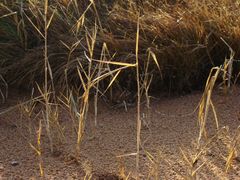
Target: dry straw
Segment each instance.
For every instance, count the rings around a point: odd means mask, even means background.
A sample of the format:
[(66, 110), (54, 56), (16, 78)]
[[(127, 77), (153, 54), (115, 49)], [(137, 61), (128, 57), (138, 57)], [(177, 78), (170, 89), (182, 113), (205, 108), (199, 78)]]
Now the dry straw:
[[(233, 74), (234, 57), (239, 55), (232, 50), (237, 49), (239, 42), (239, 1), (218, 0), (214, 2), (207, 0), (203, 3), (197, 0), (171, 2), (167, 1), (159, 2), (148, 0), (144, 1), (122, 0), (112, 2), (103, 0), (99, 1), (89, 0), (80, 1), (74, 0), (52, 1), (45, 0), (44, 2), (32, 1), (17, 3), (4, 0), (0, 5), (0, 57), (1, 61), (0, 76), (1, 83), (0, 94), (3, 101), (7, 98), (8, 85), (37, 85), (41, 97), (34, 98), (44, 104), (43, 119), (39, 123), (37, 146), (30, 145), (38, 154), (41, 177), (44, 173), (43, 170), (41, 148), (41, 135), (44, 122), (49, 142), (49, 147), (53, 154), (57, 139), (63, 141), (64, 137), (62, 128), (58, 120), (60, 104), (66, 107), (69, 111), (76, 134), (76, 156), (80, 156), (86, 121), (88, 119), (89, 103), (92, 93), (94, 97), (94, 123), (96, 128), (98, 124), (97, 118), (98, 114), (98, 98), (110, 93), (112, 98), (114, 87), (123, 91), (126, 77), (133, 77), (128, 80), (133, 87), (130, 91), (135, 91), (137, 96), (136, 141), (136, 152), (124, 155), (119, 157), (136, 156), (136, 178), (140, 180), (140, 146), (143, 149), (151, 163), (154, 176), (157, 177), (157, 166), (161, 158), (157, 159), (143, 148), (145, 143), (141, 143), (141, 98), (145, 95), (149, 118), (150, 110), (150, 92), (152, 87), (172, 91), (178, 90), (182, 91), (196, 86), (200, 83), (193, 80), (203, 76), (207, 79), (203, 95), (199, 104), (198, 120), (199, 130), (197, 154), (192, 155), (182, 148), (181, 153), (188, 169), (188, 178), (196, 179), (198, 173), (207, 162), (196, 167), (196, 162), (216, 139), (221, 129), (213, 101), (212, 96), (216, 82), (222, 74), (224, 87), (226, 91), (230, 88)], [(237, 144), (239, 140), (239, 133), (237, 133), (228, 149), (228, 155), (226, 159), (226, 172), (230, 168), (237, 153)], [(210, 139), (207, 135), (206, 124), (212, 109), (216, 126), (216, 135)], [(87, 167), (85, 179), (91, 179), (93, 173)], [(121, 175), (128, 179), (130, 175), (122, 171)], [(229, 59), (225, 58), (228, 48), (231, 53)], [(61, 97), (57, 98), (56, 90), (62, 93)], [(14, 107), (0, 113), (10, 112)], [(224, 64), (219, 67), (214, 64)], [(170, 165), (165, 158), (164, 162)], [(22, 105), (29, 103), (25, 101)], [(15, 52), (19, 52), (17, 56)]]

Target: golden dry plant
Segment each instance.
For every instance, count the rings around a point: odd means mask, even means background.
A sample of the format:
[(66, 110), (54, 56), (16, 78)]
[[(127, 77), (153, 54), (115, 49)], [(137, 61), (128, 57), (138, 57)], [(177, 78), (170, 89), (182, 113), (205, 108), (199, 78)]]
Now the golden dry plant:
[[(232, 76), (232, 66), (233, 62), (234, 54), (233, 50), (230, 47), (230, 59), (226, 59), (224, 65), (222, 66), (212, 68), (209, 74), (209, 76), (206, 82), (204, 92), (199, 105), (198, 120), (199, 128), (200, 126), (198, 142), (199, 146), (203, 135), (207, 138), (206, 126), (206, 122), (208, 118), (209, 110), (210, 106), (212, 109), (216, 125), (216, 129), (218, 130), (219, 128), (219, 124), (216, 111), (213, 103), (211, 97), (212, 99), (212, 93), (217, 80), (220, 76), (220, 72), (221, 73), (223, 74), (222, 79), (224, 86), (224, 91), (226, 92), (228, 88), (230, 88)], [(228, 83), (225, 82), (227, 81)]]
[[(232, 84), (233, 77), (236, 76), (236, 81), (240, 75), (238, 63), (235, 59), (239, 58), (240, 17), (239, 12), (240, 4), (238, 0), (207, 0), (203, 2), (199, 0), (180, 1), (131, 0), (121, 0), (115, 1), (101, 0), (97, 1), (91, 0), (60, 0), (45, 1), (28, 0), (24, 1), (2, 0), (0, 5), (0, 95), (3, 102), (7, 99), (9, 86), (31, 88), (37, 84), (40, 96), (32, 99), (19, 105), (0, 112), (2, 114), (20, 106), (24, 110), (29, 121), (36, 100), (45, 107), (42, 111), (43, 118), (39, 122), (36, 146), (31, 141), (31, 146), (37, 153), (39, 159), (40, 175), (44, 174), (41, 149), (42, 140), (41, 135), (44, 127), (49, 141), (49, 149), (53, 153), (58, 141), (64, 141), (64, 131), (59, 121), (60, 107), (64, 106), (68, 110), (76, 135), (76, 154), (80, 155), (87, 121), (91, 119), (88, 116), (91, 98), (94, 97), (94, 128), (98, 128), (98, 109), (99, 99), (109, 93), (111, 100), (114, 95), (113, 91), (116, 86), (121, 92), (128, 91), (135, 93), (136, 103), (136, 148), (134, 152), (120, 157), (129, 156), (135, 156), (136, 179), (140, 179), (141, 163), (141, 152), (145, 153), (150, 163), (149, 179), (153, 176), (156, 180), (159, 175), (159, 164), (163, 162), (171, 166), (167, 158), (160, 155), (156, 157), (149, 153), (145, 148), (141, 138), (142, 118), (141, 120), (143, 96), (146, 100), (147, 116), (150, 122), (150, 98), (151, 92), (187, 93), (194, 89), (201, 89), (205, 85), (204, 92), (198, 107), (198, 119), (199, 131), (196, 150), (190, 152), (184, 148), (180, 150), (187, 172), (186, 176), (180, 175), (187, 179), (197, 179), (197, 175), (209, 162), (203, 161), (203, 154), (217, 141), (218, 135), (222, 131), (212, 97), (213, 92), (218, 80), (222, 78), (225, 94)], [(239, 132), (232, 138), (228, 138), (227, 153), (223, 155), (226, 162), (226, 173), (233, 165), (233, 161), (238, 155)], [(206, 125), (209, 120), (210, 109), (212, 110), (216, 131), (214, 136), (209, 138)], [(91, 179), (93, 175), (92, 165), (87, 162), (82, 164), (85, 174), (84, 179)], [(119, 174), (124, 179), (130, 179), (130, 175), (121, 165)], [(230, 57), (226, 57), (230, 49)], [(126, 99), (123, 100), (126, 109)]]
[(44, 169), (43, 165), (42, 152), (41, 142), (42, 128), (42, 124), (40, 119), (39, 124), (39, 128), (37, 132), (37, 144), (36, 148), (31, 142), (30, 144), (31, 148), (36, 152), (38, 158), (39, 164), (39, 169), (41, 178), (42, 177), (44, 177)]
[[(195, 79), (200, 80), (202, 84), (207, 78), (208, 72), (215, 65), (223, 64), (225, 56), (228, 50), (221, 38), (225, 39), (233, 49), (237, 49), (239, 32), (237, 23), (239, 18), (238, 13), (239, 3), (235, 0), (218, 0), (214, 5), (211, 1), (207, 1), (203, 4), (196, 0), (171, 2), (171, 1), (155, 2), (151, 0), (147, 0), (140, 3), (144, 12), (140, 16), (140, 34), (139, 47), (140, 71), (144, 73), (144, 64), (147, 64), (149, 53), (154, 56), (161, 67), (161, 74), (159, 74), (159, 67), (156, 67), (154, 61), (149, 62), (149, 71), (152, 75), (147, 80), (151, 80), (153, 85), (159, 83), (159, 89), (167, 89), (171, 92), (180, 91), (186, 91), (200, 85)], [(48, 6), (47, 25), (48, 35), (48, 60), (51, 67), (54, 82), (56, 86), (66, 89), (73, 84), (78, 76), (76, 69), (78, 58), (85, 62), (88, 61), (84, 55), (87, 47), (87, 43), (84, 37), (87, 29), (93, 29), (97, 23), (98, 29), (94, 58), (99, 59), (104, 42), (108, 48), (109, 53), (122, 62), (134, 63), (135, 59), (135, 28), (137, 25), (137, 14), (138, 10), (136, 1), (131, 0), (125, 1), (121, 0), (114, 2), (102, 0), (98, 2), (85, 0), (80, 2), (73, 0), (67, 1), (51, 1)], [(38, 60), (44, 58), (42, 52), (44, 48), (44, 3), (35, 1), (29, 1), (18, 4), (10, 3), (10, 1), (5, 1), (1, 3), (0, 22), (1, 39), (2, 43), (0, 45), (3, 50), (0, 54), (3, 64), (0, 74), (12, 84), (23, 84), (27, 82), (34, 84), (39, 77), (44, 77), (44, 71), (41, 70), (45, 62)], [(120, 83), (126, 76), (122, 72), (118, 78)], [(19, 52), (16, 58), (11, 52)], [(134, 85), (136, 78), (129, 80)], [(133, 68), (127, 73), (134, 74)], [(21, 58), (21, 63), (16, 60)]]

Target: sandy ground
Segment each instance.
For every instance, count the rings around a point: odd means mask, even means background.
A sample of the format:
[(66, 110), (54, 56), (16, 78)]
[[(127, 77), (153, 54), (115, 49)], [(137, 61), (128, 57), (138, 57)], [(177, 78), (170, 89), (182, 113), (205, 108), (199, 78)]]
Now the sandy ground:
[[(76, 135), (73, 129), (72, 121), (66, 111), (62, 110), (59, 120), (63, 129), (65, 137), (64, 141), (57, 143), (54, 154), (50, 153), (48, 138), (44, 129), (41, 138), (42, 146), (42, 160), (44, 168), (45, 177), (42, 179), (83, 179), (87, 171), (93, 173), (93, 179), (118, 179), (116, 175), (121, 172), (127, 176), (134, 178), (135, 174), (135, 156), (127, 156), (131, 153), (136, 152), (136, 108), (130, 106), (127, 112), (122, 108), (115, 109), (110, 107), (102, 102), (99, 106), (98, 127), (94, 129), (94, 116), (93, 109), (90, 108), (84, 139), (81, 146), (81, 154), (77, 157), (74, 150), (76, 146)], [(189, 95), (177, 97), (164, 97), (152, 99), (151, 108), (148, 113), (148, 118), (146, 118), (147, 110), (143, 104), (142, 109), (142, 118), (143, 124), (141, 136), (142, 145), (140, 156), (140, 165), (141, 179), (146, 179), (151, 176), (149, 179), (186, 179), (191, 172), (190, 166), (186, 163), (180, 150), (181, 147), (187, 157), (197, 151), (196, 146), (196, 142), (198, 135), (197, 112), (192, 113), (198, 104), (201, 97), (201, 92), (195, 92)], [(38, 118), (34, 119), (29, 119), (17, 110), (13, 110), (0, 116), (0, 179), (40, 179), (38, 166), (39, 160), (35, 151), (30, 147), (30, 143), (36, 146), (36, 133), (38, 129)], [(208, 150), (204, 151), (199, 159), (194, 165), (193, 169), (195, 169), (204, 164), (197, 173), (197, 179), (240, 179), (240, 165), (239, 158), (233, 159), (233, 164), (228, 173), (225, 172), (225, 167), (228, 147), (233, 141), (234, 134), (240, 123), (239, 118), (240, 92), (240, 88), (234, 88), (229, 95), (224, 95), (220, 92), (215, 92), (213, 98), (213, 102), (217, 111), (220, 127), (226, 126), (229, 131), (225, 132), (225, 136), (221, 138), (221, 135), (208, 146)], [(207, 131), (210, 137), (216, 133), (216, 125), (211, 113), (207, 123)], [(16, 94), (10, 97), (7, 104), (1, 105), (1, 109), (7, 108), (15, 103), (20, 96)]]

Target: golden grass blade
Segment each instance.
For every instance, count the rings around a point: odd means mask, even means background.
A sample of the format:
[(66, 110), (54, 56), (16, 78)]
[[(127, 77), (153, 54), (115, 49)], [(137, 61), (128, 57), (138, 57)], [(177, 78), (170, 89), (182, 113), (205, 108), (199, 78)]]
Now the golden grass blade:
[(40, 172), (40, 176), (43, 177), (44, 173), (42, 160), (41, 153), (41, 142), (42, 128), (42, 124), (40, 119), (39, 124), (38, 135), (37, 139), (38, 149), (40, 153), (39, 156), (39, 164)]
[(41, 119), (39, 122), (39, 128), (37, 132), (37, 147), (35, 147), (31, 144), (33, 143), (29, 143), (30, 147), (36, 152), (38, 157), (39, 163), (40, 176), (42, 177), (44, 176), (44, 172), (42, 159), (41, 144), (42, 127)]
[[(226, 86), (225, 88), (228, 88), (226, 89), (225, 90), (225, 92), (229, 89), (231, 85), (231, 81), (233, 68), (233, 62), (235, 54), (235, 53), (229, 44), (221, 37), (220, 38), (225, 44), (229, 49), (230, 53), (230, 57), (229, 59), (225, 59), (224, 68), (223, 66), (224, 70), (223, 77), (224, 85)], [(225, 81), (227, 81), (227, 86), (225, 82)]]
[(105, 93), (111, 86), (115, 81), (119, 74), (120, 74), (121, 70), (117, 71), (117, 72), (114, 76), (110, 82), (108, 86), (104, 92)]
[(41, 152), (35, 147), (30, 143), (29, 142), (30, 147), (36, 152), (38, 156), (41, 155)]
[(145, 152), (148, 158), (151, 162), (152, 163), (154, 163), (154, 156), (147, 151)]
[(25, 12), (23, 12), (26, 17), (30, 23), (31, 23), (34, 28), (39, 34), (44, 40), (45, 38), (45, 36), (43, 34), (36, 26), (28, 16)]
[(42, 128), (42, 124), (40, 119), (39, 124), (39, 126), (37, 139), (37, 143), (39, 148), (41, 147), (41, 142)]
[(17, 14), (17, 12), (13, 12), (0, 16), (0, 19), (3, 18), (13, 15)]
[(229, 148), (228, 156), (226, 160), (226, 166), (225, 171), (228, 172), (232, 165), (234, 159), (237, 155), (237, 145), (239, 144), (240, 136), (240, 131), (239, 133), (240, 125), (237, 129), (237, 132), (236, 132), (232, 141), (232, 143)]
[(232, 162), (235, 156), (235, 149), (234, 148), (232, 149), (231, 150), (227, 158), (226, 163), (226, 168), (225, 170), (227, 173), (230, 168), (232, 164)]
[(213, 113), (216, 124), (216, 127), (218, 131), (219, 129), (219, 123), (216, 111), (214, 104), (213, 105), (212, 100), (210, 100), (210, 104), (212, 108)]
[(70, 52), (71, 48), (72, 47), (69, 47), (66, 43), (61, 40), (60, 41)]
[(115, 157), (119, 158), (132, 156), (136, 156), (138, 154), (136, 153), (130, 153), (126, 154), (117, 156)]
[(154, 52), (153, 53), (151, 49), (148, 49), (149, 56), (151, 56), (155, 63), (161, 74), (161, 78), (162, 76), (161, 69), (156, 56)]
[(76, 32), (77, 34), (79, 31), (80, 26), (81, 28), (80, 24), (84, 23), (84, 17), (87, 11), (89, 10), (93, 3), (91, 2), (88, 6), (84, 11), (75, 24), (72, 29), (73, 31), (75, 28)]
[(2, 3), (0, 3), (0, 7), (1, 6), (11, 13), (14, 12), (12, 10), (7, 7), (7, 6)]
[(180, 149), (181, 153), (185, 161), (186, 163), (187, 161), (187, 163), (191, 168), (193, 164), (192, 165), (192, 161), (191, 163), (190, 161), (182, 149), (181, 147)]
[(48, 72), (51, 80), (53, 81), (53, 75), (51, 67), (49, 61), (47, 62)]
[(81, 42), (81, 39), (79, 40), (72, 45), (71, 48), (71, 53), (75, 51), (75, 50)]
[(84, 25), (85, 19), (85, 17), (84, 14), (81, 18), (81, 20), (80, 18), (76, 25), (76, 34), (78, 34), (80, 30), (80, 28)]
[(93, 8), (95, 12), (99, 26), (100, 26), (100, 30), (102, 31), (103, 29), (102, 25), (99, 14), (98, 13), (96, 6), (94, 2), (94, 0), (90, 0), (90, 1), (93, 5)]
[[(80, 67), (82, 72), (87, 79), (90, 79), (90, 74), (89, 76), (87, 71), (86, 73), (87, 70), (85, 69), (80, 61), (80, 59), (78, 59), (78, 61), (79, 67)], [(89, 57), (88, 61), (91, 62), (91, 60)], [(84, 53), (85, 55), (85, 52)], [(91, 63), (90, 62), (90, 64), (91, 64)], [(89, 66), (88, 65), (88, 67), (89, 67)], [(88, 70), (89, 70), (89, 69), (88, 68)]]
[[(48, 13), (48, 0), (43, 1), (45, 2), (44, 5), (44, 14), (47, 15)], [(47, 17), (46, 15), (45, 17)], [(46, 22), (47, 22), (47, 21), (46, 20)]]
[(192, 172), (191, 176), (194, 177), (195, 177), (197, 172), (208, 162), (206, 161), (204, 162), (197, 168)]
[(92, 59), (93, 61), (106, 64), (115, 65), (120, 66), (135, 67), (136, 65), (137, 64), (126, 63), (115, 61), (104, 61)]
[[(221, 66), (219, 67), (215, 67), (211, 70), (208, 78), (206, 84), (204, 92), (203, 97), (201, 100), (200, 106), (199, 109), (198, 119), (200, 127), (199, 135), (198, 140), (198, 145), (200, 145), (200, 141), (204, 133), (206, 137), (206, 133), (205, 126), (208, 116), (209, 110), (209, 106), (211, 106), (211, 98), (213, 89), (218, 76), (219, 76), (219, 74), (222, 70)], [(218, 124), (217, 121), (216, 123)], [(215, 72), (213, 71), (215, 70)], [(214, 72), (214, 75), (213, 73)], [(215, 120), (216, 122), (216, 119)]]
[(80, 70), (79, 67), (77, 69), (79, 77), (83, 87), (84, 91), (86, 91), (87, 90), (86, 85), (86, 83), (84, 81)]
[(124, 66), (119, 68), (118, 68), (106, 73), (101, 75), (102, 76), (99, 76), (96, 78), (92, 80), (91, 84), (93, 85), (100, 81), (101, 80), (102, 80), (107, 77), (112, 75), (113, 74), (117, 72), (128, 68), (129, 67)]
[(49, 29), (49, 27), (56, 12), (56, 10), (55, 8), (51, 16), (50, 17), (49, 22), (48, 20), (47, 27), (45, 28)]

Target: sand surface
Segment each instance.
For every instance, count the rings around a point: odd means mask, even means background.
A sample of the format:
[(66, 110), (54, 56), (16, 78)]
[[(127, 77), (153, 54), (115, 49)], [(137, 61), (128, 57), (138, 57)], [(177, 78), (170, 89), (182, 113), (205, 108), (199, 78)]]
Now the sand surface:
[[(73, 129), (72, 121), (66, 110), (62, 110), (59, 116), (59, 120), (64, 132), (65, 140), (61, 142), (57, 143), (54, 154), (50, 154), (49, 143), (43, 124), (43, 130), (41, 138), (42, 159), (45, 176), (43, 179), (83, 179), (87, 171), (93, 173), (93, 179), (118, 179), (117, 176), (120, 172), (133, 179), (135, 176), (135, 156), (129, 156), (129, 154), (136, 152), (136, 107), (129, 107), (127, 111), (123, 107), (113, 108), (101, 101), (98, 108), (99, 114), (97, 119), (98, 123), (98, 127), (94, 129), (94, 109), (90, 107), (84, 138), (81, 147), (81, 153), (77, 158), (75, 153), (76, 141), (76, 135)], [(140, 162), (141, 179), (155, 179), (183, 179), (188, 177), (191, 173), (191, 169), (184, 159), (180, 149), (181, 147), (187, 157), (197, 151), (196, 144), (199, 130), (197, 118), (197, 110), (194, 114), (194, 110), (197, 106), (201, 97), (201, 92), (195, 92), (189, 95), (177, 97), (171, 97), (153, 98), (151, 104), (151, 108), (148, 112), (147, 109), (143, 104), (141, 114), (143, 123), (141, 135), (142, 147), (141, 145)], [(4, 114), (0, 115), (0, 179), (39, 179), (39, 159), (36, 153), (30, 145), (36, 146), (37, 138), (37, 132), (39, 124), (39, 118), (33, 118), (29, 119), (17, 109)], [(193, 170), (205, 163), (200, 169), (197, 174), (197, 179), (240, 179), (240, 163), (237, 153), (230, 170), (226, 174), (225, 170), (226, 158), (228, 154), (228, 149), (234, 141), (233, 137), (240, 123), (239, 116), (240, 108), (240, 88), (235, 88), (227, 96), (218, 91), (214, 93), (213, 100), (219, 120), (219, 127), (228, 126), (223, 139), (220, 134), (217, 141), (209, 146), (208, 150), (204, 151), (199, 159), (194, 165)], [(212, 112), (210, 114), (207, 123), (207, 132), (209, 137), (213, 136), (216, 132), (216, 127)], [(15, 94), (9, 97), (8, 103), (0, 105), (2, 110), (16, 103), (21, 95)], [(34, 111), (36, 115), (40, 110), (37, 108)]]

